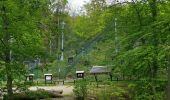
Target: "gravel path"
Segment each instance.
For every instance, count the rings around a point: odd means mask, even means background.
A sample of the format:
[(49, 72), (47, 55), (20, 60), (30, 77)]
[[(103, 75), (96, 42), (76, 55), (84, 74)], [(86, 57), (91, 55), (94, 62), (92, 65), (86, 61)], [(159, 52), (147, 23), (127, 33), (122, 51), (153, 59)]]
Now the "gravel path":
[(52, 90), (63, 90), (63, 94), (62, 92), (63, 95), (68, 95), (73, 94), (73, 86), (62, 85), (58, 85), (56, 86), (33, 86), (29, 88), (29, 89), (34, 91), (38, 89)]

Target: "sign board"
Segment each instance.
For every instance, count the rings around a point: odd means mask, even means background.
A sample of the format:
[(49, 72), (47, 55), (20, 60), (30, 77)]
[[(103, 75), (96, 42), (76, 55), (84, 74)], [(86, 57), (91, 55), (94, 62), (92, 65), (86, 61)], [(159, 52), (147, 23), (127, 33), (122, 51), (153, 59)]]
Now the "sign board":
[(74, 59), (72, 58), (74, 57), (69, 57), (68, 60), (68, 64), (72, 64)]
[(34, 76), (34, 74), (29, 74), (27, 75), (26, 76), (26, 81), (29, 82), (33, 82)]
[(52, 74), (44, 74), (45, 78), (45, 83), (46, 85), (47, 81), (50, 81), (52, 84)]
[(79, 79), (83, 79), (84, 77), (84, 71), (76, 71), (77, 77)]

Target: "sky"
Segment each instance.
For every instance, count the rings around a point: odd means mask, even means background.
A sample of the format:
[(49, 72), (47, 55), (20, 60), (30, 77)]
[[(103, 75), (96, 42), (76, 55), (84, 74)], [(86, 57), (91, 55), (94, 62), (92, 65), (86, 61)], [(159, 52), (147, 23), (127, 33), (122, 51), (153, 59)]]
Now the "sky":
[[(85, 5), (86, 3), (90, 3), (91, 0), (68, 0), (68, 5), (67, 5), (69, 9), (69, 11), (71, 15), (74, 15), (75, 14), (85, 13), (86, 12), (84, 8), (83, 5)], [(107, 4), (109, 4), (114, 1), (113, 0), (106, 0)], [(119, 0), (119, 1), (122, 1), (122, 0)], [(124, 0), (123, 1), (124, 1)]]
[(91, 0), (68, 0), (69, 4), (71, 4), (73, 6), (74, 4), (74, 7), (80, 7), (84, 5), (85, 4)]
[(85, 10), (84, 11), (83, 5), (90, 2), (90, 0), (68, 0), (68, 6), (70, 10), (69, 10), (72, 15), (73, 13), (78, 14), (81, 10), (82, 14)]

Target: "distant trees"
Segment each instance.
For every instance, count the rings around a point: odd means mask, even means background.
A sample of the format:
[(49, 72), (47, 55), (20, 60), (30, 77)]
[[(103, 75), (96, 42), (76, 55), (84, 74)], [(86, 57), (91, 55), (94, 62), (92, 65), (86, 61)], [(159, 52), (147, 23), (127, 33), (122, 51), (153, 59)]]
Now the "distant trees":
[[(101, 41), (100, 43), (96, 44), (97, 48), (100, 48), (100, 50), (97, 49), (90, 53), (93, 55), (95, 53), (99, 56), (95, 59), (104, 59), (97, 62), (100, 63), (105, 59), (102, 58), (106, 57), (107, 59), (112, 57), (113, 61), (107, 64), (113, 64), (114, 66), (113, 68), (115, 72), (119, 71), (119, 73), (122, 77), (125, 76), (130, 78), (151, 80), (147, 82), (151, 85), (152, 83), (149, 96), (153, 94), (153, 99), (156, 99), (157, 95), (156, 84), (157, 84), (156, 80), (160, 79), (163, 77), (167, 77), (168, 59), (170, 48), (169, 46), (170, 42), (169, 35), (170, 23), (168, 16), (170, 11), (169, 6), (170, 4), (168, 0), (162, 1), (152, 0), (142, 1), (134, 0), (131, 2), (114, 2), (110, 5), (103, 3), (100, 5), (102, 1), (94, 0), (86, 6), (87, 10), (87, 15), (83, 16), (84, 17), (80, 16), (77, 20), (82, 19), (74, 24), (79, 26), (75, 28), (80, 35), (88, 37), (89, 36), (93, 36), (100, 33), (106, 34), (105, 41)], [(85, 23), (86, 24), (80, 25), (77, 24)], [(102, 50), (103, 51), (108, 52), (103, 54)], [(115, 48), (119, 51), (116, 53)], [(105, 48), (109, 45), (108, 49)], [(116, 20), (116, 26), (114, 25)], [(106, 56), (101, 57), (105, 54)], [(115, 34), (115, 29), (116, 28), (116, 33)], [(91, 57), (94, 59), (95, 57)]]

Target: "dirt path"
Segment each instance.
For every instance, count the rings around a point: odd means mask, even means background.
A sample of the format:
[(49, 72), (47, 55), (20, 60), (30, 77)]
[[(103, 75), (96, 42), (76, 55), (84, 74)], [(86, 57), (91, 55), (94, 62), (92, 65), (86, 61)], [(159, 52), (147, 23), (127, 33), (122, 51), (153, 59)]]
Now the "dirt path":
[(65, 95), (69, 95), (73, 94), (73, 86), (63, 85), (58, 85), (56, 86), (33, 86), (29, 88), (29, 89), (34, 91), (38, 89), (52, 90), (63, 90), (63, 93), (61, 94)]

